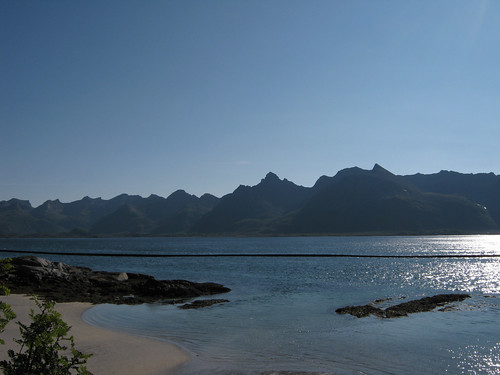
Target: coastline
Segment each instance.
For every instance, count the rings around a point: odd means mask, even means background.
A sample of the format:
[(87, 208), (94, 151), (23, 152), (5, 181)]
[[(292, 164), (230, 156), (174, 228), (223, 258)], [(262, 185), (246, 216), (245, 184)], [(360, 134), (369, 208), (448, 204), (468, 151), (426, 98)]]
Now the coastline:
[[(88, 303), (72, 302), (70, 303), (58, 303), (54, 306), (58, 312), (62, 314), (62, 319), (71, 327), (70, 334), (74, 336), (76, 349), (84, 353), (90, 353), (94, 355), (87, 360), (87, 369), (95, 375), (110, 374), (135, 375), (140, 374), (157, 375), (173, 374), (176, 368), (189, 361), (191, 357), (188, 353), (173, 344), (148, 338), (103, 329), (87, 324), (82, 318), (82, 314), (94, 305)], [(13, 343), (13, 338), (19, 338), (19, 330), (16, 321), (28, 322), (30, 309), (36, 306), (29, 296), (17, 294), (12, 294), (8, 296), (1, 296), (1, 300), (10, 304), (17, 317), (8, 324), (1, 337), (5, 340), (6, 345), (0, 345), (0, 360), (8, 359), (7, 349), (17, 349), (17, 344)]]

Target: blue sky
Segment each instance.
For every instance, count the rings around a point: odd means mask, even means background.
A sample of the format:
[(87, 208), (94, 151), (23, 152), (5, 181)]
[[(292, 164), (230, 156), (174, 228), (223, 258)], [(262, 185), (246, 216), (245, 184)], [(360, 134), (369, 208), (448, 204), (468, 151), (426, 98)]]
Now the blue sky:
[(321, 175), (333, 175), (342, 168), (357, 166), (370, 170), (376, 162), (397, 174), (434, 173), (444, 169), (468, 173), (500, 171), (500, 2), (487, 0), (397, 1), (373, 0), (165, 1), (6, 1), (0, 2), (0, 201), (12, 198), (28, 199), (35, 206), (50, 198), (68, 202), (87, 196), (109, 199), (121, 193), (167, 196), (179, 188), (199, 196), (206, 192), (221, 196), (234, 190), (239, 184), (254, 185), (270, 171), (303, 186), (312, 186)]

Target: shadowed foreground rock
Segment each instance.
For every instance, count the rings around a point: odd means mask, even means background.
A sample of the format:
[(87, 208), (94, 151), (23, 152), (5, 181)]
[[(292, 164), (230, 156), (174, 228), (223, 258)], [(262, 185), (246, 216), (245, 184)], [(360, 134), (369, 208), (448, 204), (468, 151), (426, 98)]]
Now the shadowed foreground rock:
[(22, 294), (35, 294), (43, 298), (60, 302), (78, 302), (128, 304), (136, 304), (152, 302), (175, 303), (181, 302), (195, 297), (211, 295), (229, 292), (230, 289), (219, 284), (213, 283), (199, 283), (182, 280), (156, 280), (153, 276), (131, 273), (118, 273), (99, 271), (93, 271), (89, 268), (72, 266), (59, 262), (52, 262), (45, 259), (33, 256), (27, 256), (12, 259), (13, 270), (1, 280), (13, 293)]
[(350, 314), (359, 318), (373, 315), (384, 318), (392, 318), (406, 316), (413, 313), (432, 311), (439, 306), (444, 306), (450, 303), (463, 301), (465, 299), (471, 296), (467, 294), (440, 294), (432, 297), (427, 297), (417, 300), (402, 303), (383, 309), (376, 307), (371, 304), (359, 306), (349, 306), (337, 309), (336, 312), (339, 314)]

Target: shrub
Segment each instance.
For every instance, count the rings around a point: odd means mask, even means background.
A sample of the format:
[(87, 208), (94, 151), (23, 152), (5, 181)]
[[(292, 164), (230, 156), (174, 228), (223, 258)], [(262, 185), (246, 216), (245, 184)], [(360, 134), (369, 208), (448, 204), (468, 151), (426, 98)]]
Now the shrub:
[[(6, 325), (17, 316), (15, 314), (11, 309), (10, 305), (0, 300), (0, 335), (4, 330)], [(8, 258), (0, 260), (0, 278), (3, 277), (9, 273), (12, 267), (11, 262), (10, 264), (11, 259)], [(0, 295), (8, 295), (11, 291), (4, 285), (0, 283)], [(5, 344), (4, 340), (0, 339), (0, 344)]]
[[(68, 335), (70, 328), (62, 319), (60, 314), (54, 308), (56, 302), (41, 302), (33, 296), (36, 305), (40, 312), (36, 314), (32, 308), (29, 316), (32, 324), (26, 325), (17, 321), (20, 331), (21, 339), (14, 340), (20, 347), (19, 351), (9, 350), (8, 355), (10, 361), (4, 360), (0, 362), (0, 368), (5, 375), (69, 375), (73, 373), (83, 375), (90, 374), (84, 365), (91, 354), (84, 354), (75, 349), (74, 338)], [(4, 331), (5, 326), (17, 316), (6, 302), (0, 301), (0, 334)], [(5, 276), (11, 269), (10, 259), (0, 259), (0, 278)], [(8, 295), (11, 291), (4, 285), (0, 284), (0, 295)], [(0, 344), (5, 344), (4, 340), (0, 339)]]
[[(41, 302), (34, 296), (35, 303), (40, 311), (37, 315), (32, 308), (30, 313), (31, 325), (26, 325), (17, 321), (20, 329), (21, 339), (15, 340), (20, 346), (19, 352), (8, 350), (9, 361), (0, 361), (0, 368), (3, 369), (5, 375), (33, 375), (37, 374), (54, 375), (66, 375), (74, 373), (81, 374), (89, 374), (84, 365), (91, 355), (82, 353), (75, 349), (74, 338), (68, 335), (70, 328), (61, 318), (61, 314), (54, 310), (55, 302)], [(69, 343), (69, 348), (65, 343)], [(70, 354), (69, 358), (66, 354)]]

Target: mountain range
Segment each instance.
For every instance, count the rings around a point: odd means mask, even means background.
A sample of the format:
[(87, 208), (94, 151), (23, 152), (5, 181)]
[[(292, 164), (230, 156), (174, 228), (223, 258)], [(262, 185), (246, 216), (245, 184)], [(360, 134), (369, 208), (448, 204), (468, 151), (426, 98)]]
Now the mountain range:
[(332, 235), (500, 233), (500, 177), (492, 173), (464, 174), (445, 170), (435, 174), (396, 175), (377, 164), (370, 171), (354, 167), (341, 170), (333, 177), (321, 176), (312, 187), (299, 186), (270, 172), (255, 186), (240, 186), (231, 193), (219, 198), (206, 193), (199, 198), (180, 189), (166, 198), (154, 195), (145, 198), (135, 195), (123, 194), (109, 200), (88, 197), (69, 203), (62, 203), (58, 200), (50, 200), (35, 208), (27, 201), (13, 198), (7, 201), (0, 201), (0, 236), (139, 236), (184, 235), (216, 236), (257, 235)]

